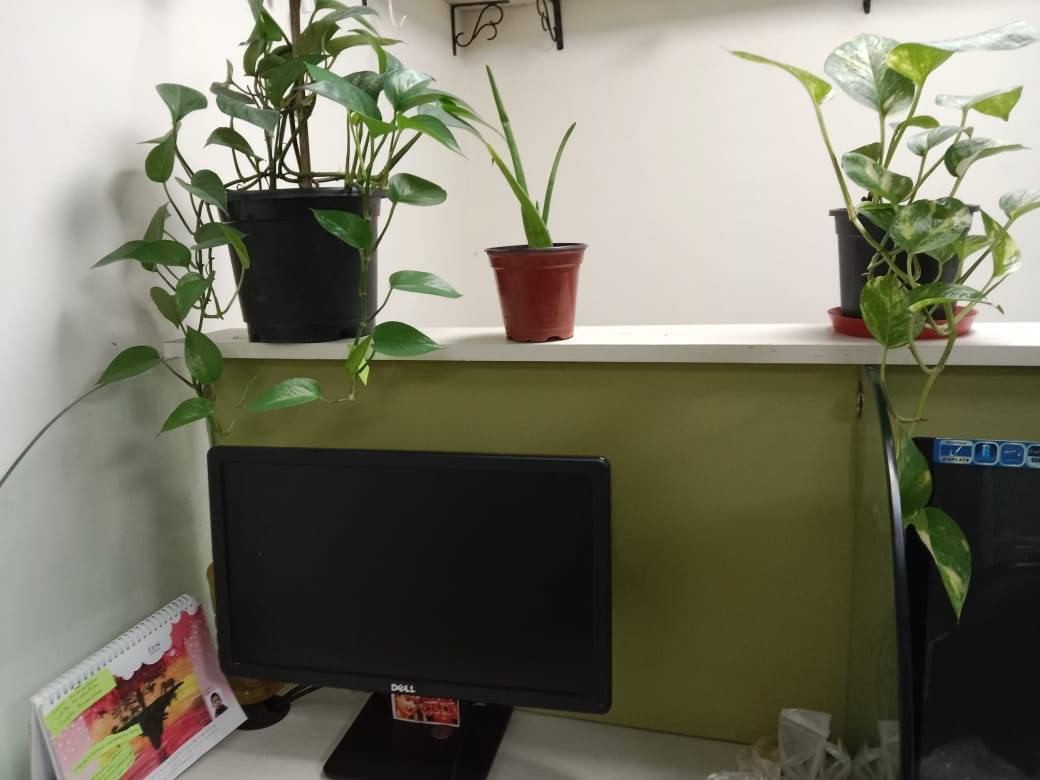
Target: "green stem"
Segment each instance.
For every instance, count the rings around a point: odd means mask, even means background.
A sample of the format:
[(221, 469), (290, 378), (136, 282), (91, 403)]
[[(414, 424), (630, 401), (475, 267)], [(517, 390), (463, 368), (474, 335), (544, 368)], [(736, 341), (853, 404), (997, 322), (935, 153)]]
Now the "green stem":
[[(923, 85), (919, 85), (915, 87), (915, 93), (907, 116), (900, 125), (893, 137), (889, 148), (884, 160), (884, 167), (888, 168), (894, 156), (896, 150), (908, 126), (906, 123), (914, 117), (920, 100), (923, 93)], [(884, 142), (882, 139), (882, 148), (884, 148)]]
[(186, 378), (169, 365), (168, 361), (164, 360), (161, 362), (164, 367), (179, 380), (190, 388), (195, 390), (195, 386)]
[(166, 182), (163, 182), (162, 185), (168, 201), (176, 213), (182, 224), (192, 237), (195, 232), (191, 227), (185, 218), (182, 212), (173, 199)]

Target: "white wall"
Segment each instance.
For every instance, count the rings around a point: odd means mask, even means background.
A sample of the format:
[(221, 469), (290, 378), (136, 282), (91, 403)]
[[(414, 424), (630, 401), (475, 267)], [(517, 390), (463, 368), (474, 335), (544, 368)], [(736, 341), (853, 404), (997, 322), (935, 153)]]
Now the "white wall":
[[(539, 29), (534, 7), (511, 9), (496, 41), (476, 43), (461, 54), (467, 65), (466, 95), (488, 116), (494, 115), (483, 71), (485, 62), (495, 69), (522, 146), (530, 178), (543, 183), (559, 138), (570, 120), (579, 123), (560, 172), (551, 227), (556, 240), (589, 243), (579, 297), (580, 324), (772, 321), (825, 321), (825, 310), (837, 304), (836, 246), (828, 210), (842, 204), (807, 98), (797, 82), (782, 72), (735, 59), (725, 49), (748, 49), (822, 73), (830, 49), (861, 32), (870, 31), (901, 39), (931, 40), (979, 31), (1022, 17), (1040, 25), (1040, 10), (1034, 0), (875, 0), (873, 14), (864, 16), (859, 0), (564, 0), (566, 49), (557, 53)], [(439, 321), (448, 324), (499, 322), (493, 284), (481, 249), (523, 239), (516, 208), (502, 178), (474, 151), (470, 240), (442, 268), (470, 294)], [(979, 117), (980, 133), (1040, 145), (1040, 44), (1014, 53), (957, 55), (934, 76), (925, 102), (951, 120), (948, 112), (929, 104), (937, 92), (971, 94), (1006, 85), (1025, 84), (1025, 94), (1007, 127), (998, 119)], [(1007, 190), (1040, 185), (1040, 153), (1026, 152), (980, 162), (966, 181), (961, 194), (997, 212), (996, 198)], [(1014, 230), (1025, 255), (1025, 269), (1001, 288), (998, 296), (1011, 320), (1040, 320), (1040, 216)], [(876, 117), (840, 93), (824, 109), (840, 154), (876, 138)]]
[[(7, 107), (0, 142), (6, 153), (5, 186), (0, 193), (4, 277), (0, 289), (0, 480), (27, 442), (60, 409), (92, 385), (112, 356), (130, 344), (158, 344), (176, 333), (153, 312), (147, 293), (153, 278), (131, 262), (90, 271), (91, 264), (126, 240), (138, 238), (162, 198), (161, 189), (144, 178), (143, 161), (148, 149), (137, 142), (166, 132), (170, 117), (152, 85), (168, 80), (204, 89), (223, 74), (225, 56), (237, 60), (251, 23), (245, 0), (137, 0), (94, 0), (88, 7), (66, 0), (55, 4), (23, 3), (7, 9), (4, 28), (15, 32), (7, 56), (25, 76), (0, 83), (0, 103)], [(177, 381), (160, 371), (98, 391), (55, 424), (0, 486), (0, 589), (4, 594), (0, 615), (0, 777), (27, 777), (28, 695), (184, 590), (205, 599), (204, 569), (210, 559), (203, 429), (196, 425), (154, 438), (166, 414), (186, 395)], [(393, 252), (408, 267), (438, 266), (426, 251), (448, 246), (465, 220), (464, 161), (431, 145), (416, 152), (408, 169), (441, 182), (453, 197), (438, 213), (404, 212)], [(445, 87), (460, 87), (459, 63), (450, 58), (446, 14), (431, 3), (408, 14), (409, 47), (400, 55), (416, 67), (439, 73), (446, 64)], [(212, 128), (225, 123), (213, 107), (186, 120), (181, 138), (186, 151), (200, 146)], [(335, 110), (318, 115), (319, 160), (337, 160), (338, 121)], [(218, 154), (191, 157), (220, 169)]]
[[(8, 29), (19, 30), (8, 56), (32, 69), (31, 85), (13, 78), (0, 83), (0, 99), (6, 107), (20, 106), (17, 119), (0, 124), (0, 142), (8, 152), (0, 208), (4, 239), (5, 282), (0, 285), (0, 316), (5, 336), (0, 342), (0, 408), (6, 409), (0, 429), (0, 474), (51, 415), (90, 386), (118, 350), (136, 343), (157, 344), (177, 333), (154, 312), (147, 293), (154, 279), (131, 262), (90, 270), (92, 263), (128, 239), (138, 238), (162, 198), (161, 188), (144, 178), (143, 161), (149, 147), (138, 143), (168, 130), (169, 112), (153, 90), (156, 82), (179, 82), (207, 92), (209, 83), (223, 78), (225, 58), (238, 63), (251, 23), (246, 0), (143, 0), (134, 3), (96, 0), (87, 15), (79, 4), (68, 1), (57, 4), (20, 3), (8, 13)], [(382, 277), (399, 267), (443, 268), (436, 255), (451, 256), (466, 220), (465, 160), (431, 143), (417, 147), (406, 169), (437, 181), (449, 191), (449, 202), (435, 210), (412, 209), (399, 213), (397, 231), (387, 239)], [(447, 11), (438, 1), (406, 6), (405, 30), (409, 43), (397, 50), (406, 63), (439, 76), (446, 89), (462, 88), (461, 63), (450, 56)], [(192, 161), (229, 173), (225, 157), (218, 148), (201, 148), (211, 129), (227, 122), (213, 105), (183, 122), (181, 146)], [(316, 114), (316, 162), (334, 165), (340, 158), (342, 122), (338, 108), (330, 104)], [(409, 315), (436, 322), (443, 300), (413, 301)], [(148, 421), (141, 435), (152, 435), (163, 420)], [(222, 281), (224, 292), (233, 287), (226, 264)], [(236, 307), (226, 324), (242, 324)], [(46, 47), (42, 48), (39, 35), (46, 29)]]

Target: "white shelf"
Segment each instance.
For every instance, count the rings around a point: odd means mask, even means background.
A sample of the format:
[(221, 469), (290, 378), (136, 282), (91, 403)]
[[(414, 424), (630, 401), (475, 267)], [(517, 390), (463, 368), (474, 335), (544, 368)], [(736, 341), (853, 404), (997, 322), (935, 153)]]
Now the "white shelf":
[[(513, 714), (489, 776), (489, 780), (632, 780), (637, 777), (658, 780), (703, 780), (713, 771), (734, 768), (739, 745), (518, 711)], [(310, 780), (321, 777), (322, 765), (365, 701), (364, 694), (326, 689), (295, 702), (287, 719), (263, 731), (236, 731), (184, 774), (185, 780)]]
[[(507, 341), (501, 328), (422, 328), (445, 349), (408, 360), (477, 362), (565, 362), (735, 364), (821, 364), (850, 365), (878, 363), (882, 354), (879, 346), (871, 340), (840, 336), (824, 324), (730, 324), (718, 325), (599, 326), (578, 328), (572, 340), (527, 345)], [(973, 333), (959, 340), (949, 365), (982, 366), (1040, 366), (1040, 322), (1028, 323), (977, 323)], [(231, 329), (209, 334), (220, 346), (226, 359), (303, 360), (344, 360), (346, 351), (344, 342), (309, 344), (274, 344), (250, 343), (243, 329)], [(942, 342), (920, 342), (919, 350), (926, 359), (935, 360), (943, 348)], [(890, 364), (913, 364), (912, 356), (905, 349), (892, 352)], [(182, 356), (180, 341), (165, 344), (166, 357)]]

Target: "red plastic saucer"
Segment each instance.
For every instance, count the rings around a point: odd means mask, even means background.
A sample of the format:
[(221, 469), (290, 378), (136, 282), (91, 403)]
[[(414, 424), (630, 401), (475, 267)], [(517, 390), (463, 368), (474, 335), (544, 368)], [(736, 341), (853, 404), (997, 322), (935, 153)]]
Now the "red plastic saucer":
[[(862, 338), (873, 338), (865, 324), (864, 319), (842, 315), (841, 307), (835, 307), (827, 311), (834, 330), (840, 334)], [(977, 311), (973, 310), (957, 323), (957, 335), (962, 336), (968, 334), (972, 327)], [(945, 336), (938, 334), (927, 324), (916, 340), (925, 340), (944, 339)], [(956, 307), (956, 313), (961, 312), (964, 307)], [(945, 324), (945, 320), (935, 320), (940, 325)]]

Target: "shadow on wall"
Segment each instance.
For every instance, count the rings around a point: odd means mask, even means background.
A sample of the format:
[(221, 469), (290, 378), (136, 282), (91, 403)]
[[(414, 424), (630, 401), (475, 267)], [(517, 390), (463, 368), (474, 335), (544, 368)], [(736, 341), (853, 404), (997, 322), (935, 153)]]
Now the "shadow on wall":
[(28, 699), (34, 692), (154, 610), (185, 591), (206, 602), (205, 571), (209, 556), (205, 463), (206, 437), (200, 425), (155, 438), (165, 413), (182, 395), (179, 384), (168, 374), (158, 372), (103, 388), (72, 408), (41, 437), (0, 487), (0, 564), (6, 596), (0, 640), (0, 777), (28, 777)]

